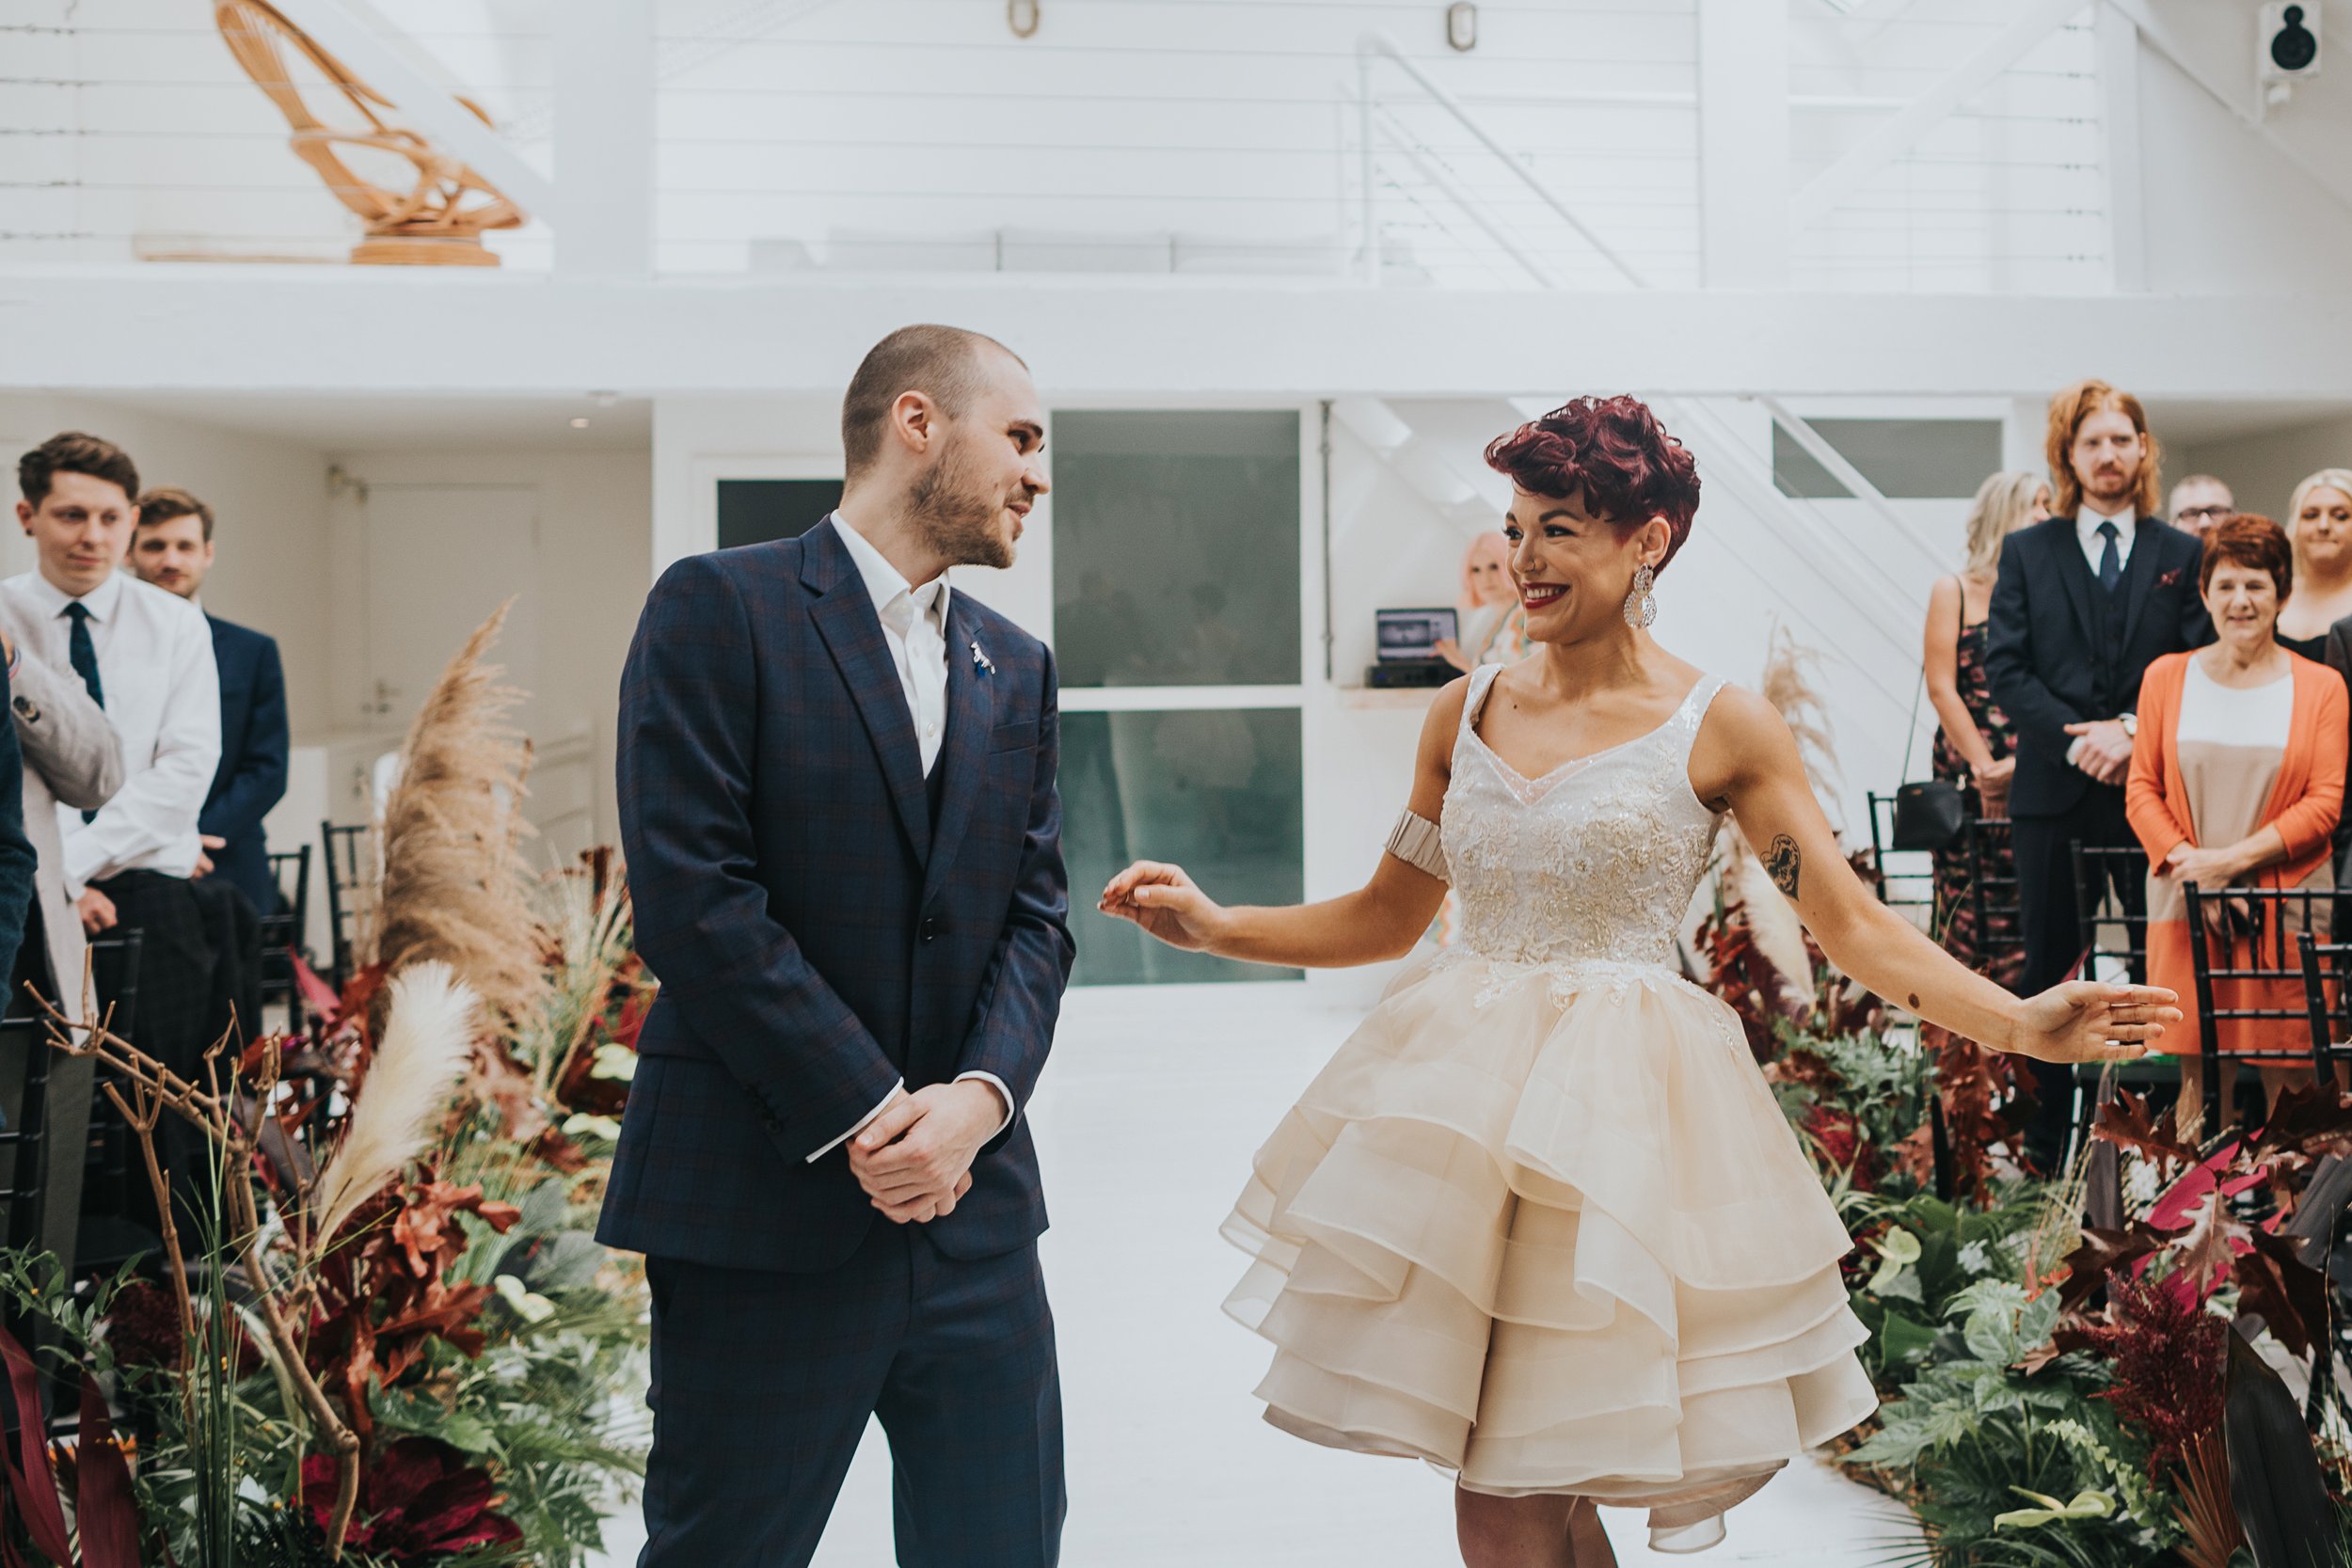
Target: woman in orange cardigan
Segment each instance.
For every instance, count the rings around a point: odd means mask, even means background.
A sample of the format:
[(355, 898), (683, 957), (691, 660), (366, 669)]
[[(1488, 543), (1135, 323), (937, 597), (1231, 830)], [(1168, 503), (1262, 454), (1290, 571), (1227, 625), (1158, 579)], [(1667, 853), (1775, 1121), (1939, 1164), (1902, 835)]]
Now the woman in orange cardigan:
[[(2194, 988), (2185, 887), (2331, 887), (2331, 836), (2343, 808), (2349, 703), (2344, 684), (2330, 669), (2280, 647), (2274, 635), (2279, 609), (2292, 588), (2292, 546), (2271, 519), (2240, 513), (2216, 527), (2204, 541), (2200, 590), (2219, 639), (2202, 650), (2169, 655), (2150, 665), (2143, 679), (2126, 799), (2128, 816), (2148, 855), (2148, 981), (2190, 996)], [(2309, 1051), (2309, 1033), (2300, 1022), (2227, 1021), (2217, 1030), (2221, 1052), (2288, 1055)], [(2294, 982), (2214, 982), (2216, 1007), (2301, 1007), (2301, 987)], [(2202, 1076), (2183, 1063), (2179, 1114), (2183, 1126), (2195, 1125), (2201, 1113)], [(2185, 1057), (2201, 1051), (2200, 1022), (2193, 1011), (2156, 1048)], [(2271, 1101), (2289, 1082), (2307, 1081), (2309, 1069), (2282, 1064), (2259, 1068)], [(2284, 905), (2290, 955), (2294, 931), (2303, 927), (2301, 909)], [(2314, 935), (2327, 938), (2328, 905), (2313, 902)]]

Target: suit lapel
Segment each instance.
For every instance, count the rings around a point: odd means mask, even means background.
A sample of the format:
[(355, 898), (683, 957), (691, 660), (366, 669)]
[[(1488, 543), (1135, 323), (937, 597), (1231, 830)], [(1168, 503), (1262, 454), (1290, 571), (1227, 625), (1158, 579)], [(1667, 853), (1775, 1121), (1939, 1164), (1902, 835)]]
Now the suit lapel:
[(2155, 530), (2171, 526), (2144, 516), (2136, 521), (2133, 551), (2125, 568), (2122, 585), (2124, 596), (2125, 615), (2122, 646), (2128, 648), (2151, 594), (2151, 587), (2158, 571), (2162, 540)]
[(2057, 556), (2056, 569), (2074, 611), (2087, 645), (2095, 648), (2099, 641), (2092, 599), (2096, 585), (2081, 549), (2074, 523), (2069, 519), (2053, 519), (2052, 546)]
[(951, 595), (946, 630), (947, 730), (937, 766), (942, 769), (939, 816), (935, 823), (922, 897), (926, 903), (938, 893), (970, 819), (986, 768), (989, 738), (993, 723), (993, 675), (981, 668), (973, 649), (977, 642), (977, 629), (962, 595)]
[(833, 531), (837, 525), (830, 519), (804, 536), (803, 580), (819, 594), (811, 607), (812, 619), (835, 663), (873, 744), (897, 814), (918, 863), (927, 861), (932, 837), (919, 752), (904, 691), (871, 598), (846, 548)]

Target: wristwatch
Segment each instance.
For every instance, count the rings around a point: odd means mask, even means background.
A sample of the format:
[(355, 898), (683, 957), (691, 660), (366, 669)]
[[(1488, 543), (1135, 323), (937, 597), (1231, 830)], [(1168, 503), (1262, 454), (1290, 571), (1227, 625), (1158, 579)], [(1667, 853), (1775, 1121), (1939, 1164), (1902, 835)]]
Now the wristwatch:
[(2118, 716), (2118, 721), (2128, 738), (2136, 739), (2137, 728), (2137, 712), (2127, 711)]

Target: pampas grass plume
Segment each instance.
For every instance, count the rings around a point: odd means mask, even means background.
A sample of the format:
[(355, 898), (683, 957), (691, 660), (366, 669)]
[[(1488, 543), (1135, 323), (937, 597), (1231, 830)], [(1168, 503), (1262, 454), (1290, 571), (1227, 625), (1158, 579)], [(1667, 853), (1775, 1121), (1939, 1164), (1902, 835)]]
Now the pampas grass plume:
[(313, 1245), (326, 1243), (358, 1209), (421, 1154), (431, 1135), (435, 1117), (445, 1105), (469, 1061), (478, 997), (448, 963), (431, 959), (405, 968), (389, 981), (386, 1027), (341, 1143), (318, 1180), (311, 1207)]

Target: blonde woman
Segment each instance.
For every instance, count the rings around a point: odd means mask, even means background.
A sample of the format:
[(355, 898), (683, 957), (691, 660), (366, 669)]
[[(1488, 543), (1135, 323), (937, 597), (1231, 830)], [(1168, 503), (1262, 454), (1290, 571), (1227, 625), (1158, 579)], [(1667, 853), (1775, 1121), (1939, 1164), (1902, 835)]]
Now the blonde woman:
[(2328, 467), (2307, 477), (2295, 488), (2284, 526), (2293, 548), (2294, 594), (2278, 614), (2277, 641), (2303, 657), (2325, 661), (2330, 628), (2352, 613), (2352, 471)]
[(1467, 672), (1484, 664), (1515, 663), (1532, 649), (1515, 583), (1510, 576), (1508, 548), (1500, 531), (1483, 532), (1470, 542), (1463, 562), (1461, 592), (1456, 605), (1461, 613), (1461, 641), (1440, 640), (1433, 650), (1456, 669)]
[[(2050, 491), (2046, 481), (2028, 471), (2006, 471), (1993, 474), (1979, 487), (1967, 516), (1963, 564), (1957, 574), (1938, 580), (1931, 593), (1923, 652), (1926, 688), (1940, 722), (1932, 752), (1932, 774), (1959, 784), (1971, 816), (2004, 817), (2010, 780), (2014, 768), (2014, 733), (2010, 721), (1993, 700), (1985, 662), (1986, 620), (2003, 543), (2013, 530), (2050, 515)], [(2004, 898), (1978, 917), (1964, 848), (1956, 847), (1935, 853), (1936, 929), (1953, 957), (2003, 985), (2013, 987), (2022, 974), (2024, 956), (2014, 899)], [(2014, 875), (2012, 850), (2005, 835), (1983, 848), (1987, 877), (2008, 885)]]

